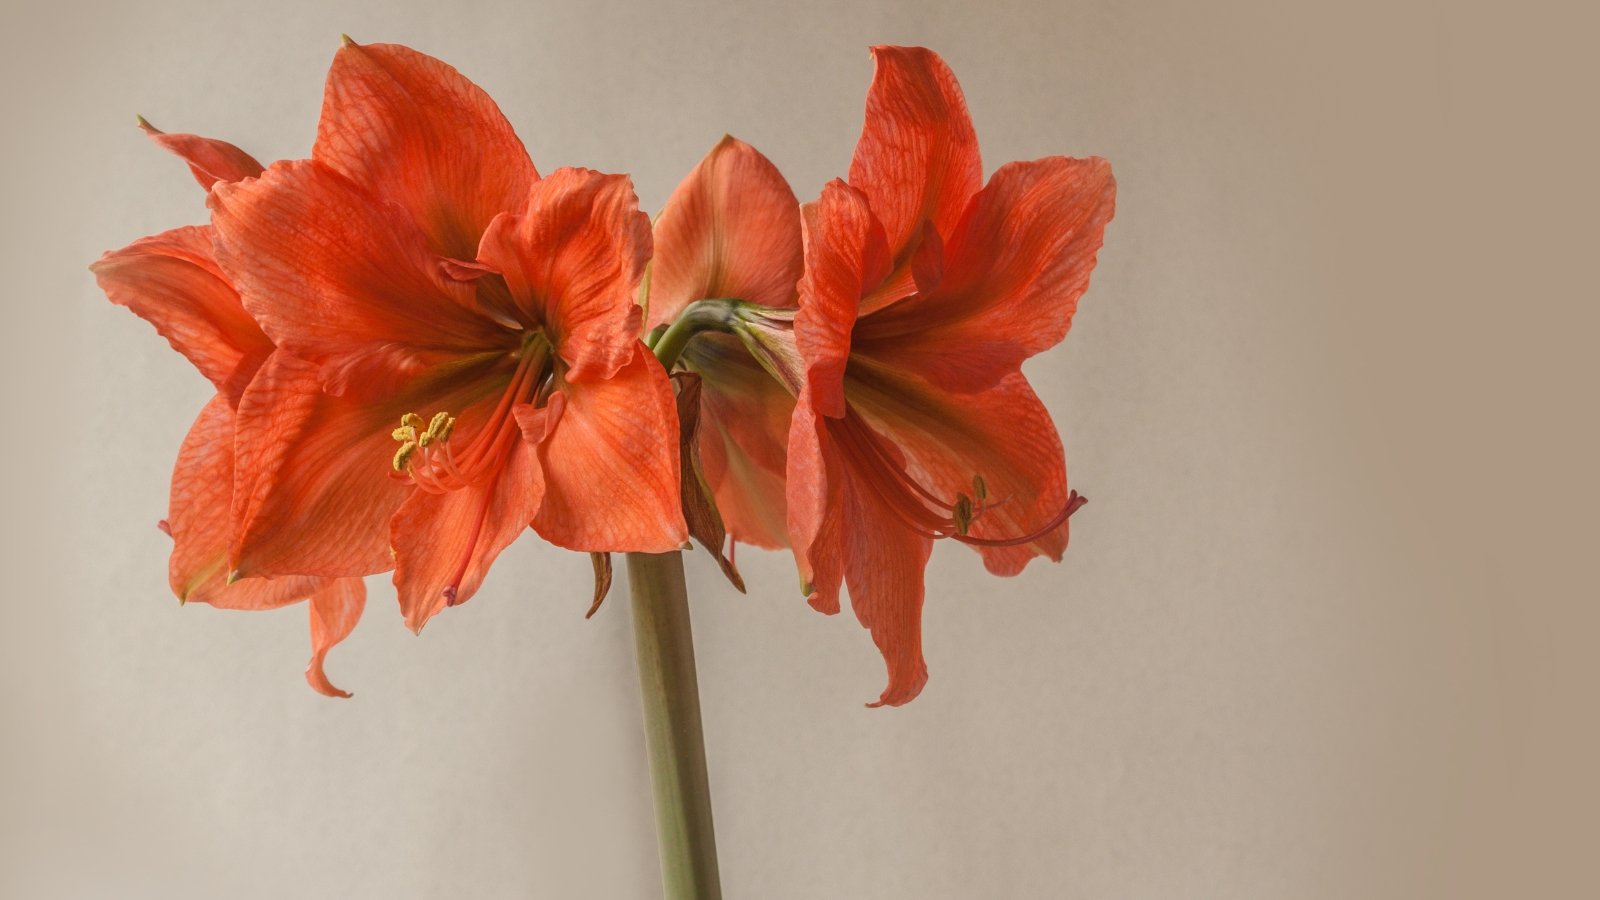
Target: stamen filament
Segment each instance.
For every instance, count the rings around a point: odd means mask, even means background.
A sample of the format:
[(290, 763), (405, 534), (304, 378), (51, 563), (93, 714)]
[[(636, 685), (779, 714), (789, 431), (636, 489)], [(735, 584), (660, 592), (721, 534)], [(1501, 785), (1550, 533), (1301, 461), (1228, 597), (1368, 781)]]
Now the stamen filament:
[[(848, 409), (844, 418), (829, 421), (829, 432), (856, 466), (858, 477), (851, 483), (863, 483), (892, 514), (915, 533), (931, 539), (949, 538), (971, 546), (986, 547), (1018, 546), (1038, 540), (1058, 528), (1088, 500), (1074, 490), (1070, 492), (1064, 507), (1044, 525), (1024, 535), (998, 538), (972, 536), (969, 532), (987, 511), (1008, 504), (1012, 496), (989, 502), (987, 485), (981, 475), (974, 478), (972, 485), (978, 496), (977, 503), (966, 493), (957, 493), (955, 503), (944, 502), (909, 475), (904, 464), (897, 461), (885, 445), (886, 439), (874, 432), (853, 410)], [(939, 515), (946, 509), (951, 515)]]
[(996, 539), (975, 538), (969, 535), (950, 535), (955, 539), (963, 543), (975, 546), (996, 547), (1015, 546), (1032, 542), (1046, 536), (1067, 521), (1074, 513), (1088, 502), (1087, 498), (1072, 490), (1064, 507), (1050, 522), (1029, 534), (1014, 538)]
[(422, 417), (409, 412), (393, 435), (403, 443), (393, 461), (394, 477), (432, 494), (441, 494), (478, 485), (498, 468), (510, 443), (518, 438), (520, 431), (511, 412), (516, 403), (525, 402), (537, 391), (537, 385), (547, 373), (551, 346), (536, 334), (526, 339), (514, 370), (495, 407), (459, 458), (454, 452), (456, 441), (451, 441), (457, 421), (446, 412), (436, 412), (423, 432)]

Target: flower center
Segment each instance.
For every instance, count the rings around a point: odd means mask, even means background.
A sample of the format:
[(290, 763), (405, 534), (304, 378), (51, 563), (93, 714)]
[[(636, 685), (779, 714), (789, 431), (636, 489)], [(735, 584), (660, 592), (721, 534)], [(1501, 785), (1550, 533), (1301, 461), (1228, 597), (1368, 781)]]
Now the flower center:
[(539, 387), (550, 375), (550, 344), (536, 331), (523, 340), (516, 367), (498, 403), (483, 425), (461, 447), (454, 441), (457, 419), (447, 411), (436, 412), (427, 422), (417, 413), (406, 413), (392, 435), (399, 445), (391, 461), (392, 477), (431, 493), (440, 494), (481, 484), (500, 468), (507, 451), (521, 434), (512, 411), (515, 404), (536, 399)]

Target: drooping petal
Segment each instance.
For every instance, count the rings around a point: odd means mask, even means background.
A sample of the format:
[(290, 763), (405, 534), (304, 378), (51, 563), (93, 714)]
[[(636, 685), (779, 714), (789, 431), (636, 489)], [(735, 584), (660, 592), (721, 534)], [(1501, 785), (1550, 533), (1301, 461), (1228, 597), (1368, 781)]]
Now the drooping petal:
[(560, 547), (589, 552), (667, 552), (678, 548), (688, 537), (681, 509), (675, 402), (667, 375), (655, 358), (636, 340), (633, 358), (609, 380), (562, 384), (567, 401), (558, 421), (538, 450), (547, 490), (533, 525), (541, 536)]
[(393, 200), (423, 229), (435, 254), (470, 260), (485, 229), (497, 214), (518, 208), (538, 175), (523, 145), (490, 96), (446, 63), (403, 46), (386, 44), (359, 45), (347, 40), (330, 67), (313, 156), (382, 198)]
[(679, 360), (704, 380), (698, 441), (702, 474), (713, 495), (730, 537), (735, 541), (771, 549), (787, 546), (785, 485), (786, 445), (795, 399), (755, 361), (738, 339), (728, 334), (700, 334), (689, 345)]
[(567, 380), (577, 382), (609, 378), (634, 357), (642, 314), (634, 301), (643, 268), (651, 254), (650, 227), (627, 176), (601, 174), (587, 169), (562, 168), (532, 186), (518, 212), (503, 215), (490, 224), (477, 254), (480, 261), (501, 271), (514, 299), (533, 321), (542, 322), (552, 332), (555, 348), (568, 365)]
[(235, 401), (256, 368), (272, 349), (272, 344), (243, 307), (239, 297), (214, 261), (209, 227), (183, 227), (141, 239), (125, 248), (107, 253), (91, 266), (100, 286), (112, 302), (123, 305), (156, 327), (175, 349), (189, 359), (219, 389)]
[(928, 677), (922, 651), (921, 614), (924, 597), (924, 574), (933, 541), (892, 522), (892, 513), (879, 508), (877, 498), (853, 483), (846, 490), (845, 521), (851, 524), (846, 535), (845, 578), (853, 611), (862, 625), (868, 629), (884, 658), (888, 671), (888, 683), (878, 699), (867, 706), (898, 706), (913, 700), (921, 691)]
[(982, 184), (982, 167), (976, 138), (959, 85), (944, 61), (926, 48), (874, 46), (875, 73), (866, 101), (865, 124), (849, 170), (849, 184), (865, 193), (873, 210), (883, 225), (892, 256), (898, 261), (927, 218), (943, 237), (952, 233), (968, 202)]
[(365, 585), (360, 578), (341, 578), (332, 580), (311, 595), (308, 602), (311, 640), (313, 651), (305, 676), (309, 684), (320, 693), (331, 697), (350, 698), (351, 693), (335, 687), (329, 680), (324, 670), (324, 662), (330, 649), (347, 638), (361, 617), (366, 601)]
[(790, 433), (788, 479), (789, 527), (802, 582), (811, 592), (808, 600), (815, 609), (828, 614), (838, 613), (841, 582), (848, 587), (851, 606), (861, 624), (869, 629), (888, 666), (889, 682), (879, 699), (868, 706), (901, 705), (917, 696), (928, 677), (921, 649), (921, 610), (923, 598), (923, 573), (933, 541), (908, 528), (866, 481), (876, 475), (853, 460), (833, 441), (830, 431), (837, 422), (814, 412), (804, 391), (797, 403)]
[(394, 582), (408, 627), (419, 632), (429, 619), (447, 606), (465, 602), (477, 591), (495, 558), (527, 528), (540, 504), (545, 486), (534, 447), (516, 435), (511, 437), (504, 464), (477, 485), (437, 494), (415, 489), (393, 518), (391, 531), (396, 560)]
[(338, 393), (353, 388), (371, 392), (460, 355), (515, 342), (508, 329), (481, 314), (475, 300), (475, 285), (446, 275), (443, 261), (429, 248), (423, 234), (399, 211), (316, 161), (277, 162), (258, 179), (234, 185), (218, 184), (209, 196), (217, 239), (217, 260), (242, 295), (244, 305), (279, 347), (322, 366), (325, 385)]
[(184, 133), (164, 133), (140, 117), (139, 125), (158, 145), (184, 159), (194, 177), (201, 187), (208, 190), (218, 181), (231, 182), (259, 176), (264, 168), (255, 158), (231, 143)]
[[(980, 510), (971, 523), (969, 533), (974, 538), (1004, 541), (1035, 534), (1055, 520), (1066, 508), (1069, 497), (1062, 444), (1050, 415), (1020, 372), (1011, 372), (989, 389), (973, 394), (954, 394), (907, 373), (887, 373), (874, 369), (869, 377), (853, 377), (850, 388), (851, 405), (907, 455), (909, 474), (936, 496), (952, 500), (960, 493), (974, 498)], [(997, 575), (1015, 575), (1036, 555), (1059, 561), (1068, 542), (1068, 524), (1064, 522), (1030, 541), (1010, 546), (978, 546), (988, 569)], [(986, 497), (977, 499), (974, 478), (981, 478)]]
[(228, 398), (219, 393), (203, 408), (181, 446), (173, 474), (168, 515), (164, 526), (175, 542), (169, 561), (169, 582), (180, 601), (204, 603), (230, 609), (271, 609), (299, 601), (323, 584), (321, 579), (299, 576), (276, 578), (247, 578), (228, 585), (228, 529), (234, 465), (233, 441), (234, 415)]
[(406, 412), (448, 411), (466, 416), (503, 390), (510, 376), (504, 369), (465, 368), (444, 377), (414, 380), (405, 392), (374, 398), (331, 395), (322, 390), (317, 367), (280, 351), (272, 355), (246, 391), (239, 406), (236, 442), (238, 462), (233, 500), (231, 556), (235, 568), (245, 575), (300, 574), (355, 576), (387, 571), (391, 566), (388, 522), (412, 489), (396, 480), (390, 465), (397, 447), (391, 433)]
[(1050, 158), (1001, 166), (977, 197), (946, 245), (944, 274), (936, 290), (862, 318), (853, 337), (856, 351), (889, 367), (913, 371), (951, 390), (978, 391), (988, 388), (1028, 357), (1059, 342), (1067, 333), (1080, 296), (1086, 291), (1107, 224), (1115, 211), (1115, 183), (1105, 159)]
[(824, 418), (811, 407), (808, 391), (802, 391), (791, 420), (787, 448), (786, 488), (788, 532), (804, 592), (813, 608), (830, 615), (839, 612), (839, 592), (843, 581), (848, 549), (848, 529), (856, 524), (845, 521), (846, 464), (829, 439)]
[(796, 284), (803, 268), (798, 200), (778, 169), (752, 146), (727, 135), (675, 189), (654, 225), (655, 248), (649, 283), (649, 328), (672, 321), (688, 303), (704, 298), (735, 298), (770, 307), (794, 307)]
[(824, 416), (837, 417), (844, 412), (843, 379), (851, 348), (851, 336), (863, 294), (882, 281), (889, 269), (890, 259), (883, 231), (862, 193), (836, 179), (825, 186), (818, 200), (804, 207), (805, 274), (799, 285), (799, 310), (794, 319), (794, 339), (806, 367), (806, 382), (812, 408)]

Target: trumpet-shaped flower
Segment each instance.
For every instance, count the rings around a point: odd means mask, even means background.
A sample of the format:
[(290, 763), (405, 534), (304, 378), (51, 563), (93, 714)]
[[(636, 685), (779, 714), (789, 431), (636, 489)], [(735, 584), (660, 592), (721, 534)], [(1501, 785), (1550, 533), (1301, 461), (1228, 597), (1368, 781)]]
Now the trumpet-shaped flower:
[(890, 681), (875, 705), (902, 705), (917, 696), (928, 677), (920, 640), (925, 568), (933, 539), (946, 538), (974, 546), (995, 574), (1014, 575), (1035, 555), (1059, 560), (1068, 541), (1067, 518), (1084, 500), (1067, 488), (1062, 446), (1050, 417), (1018, 369), (1024, 359), (1061, 341), (1084, 291), (1114, 205), (1114, 181), (1104, 160), (1055, 157), (1003, 165), (984, 185), (977, 143), (957, 81), (940, 58), (923, 48), (878, 47), (863, 131), (846, 182), (834, 181), (804, 211), (804, 268), (792, 338), (802, 362), (787, 454), (788, 531), (813, 607), (836, 613), (841, 585), (847, 586), (853, 610), (886, 658)]
[(651, 246), (650, 228), (625, 177), (564, 168), (541, 180), (518, 138), (488, 96), (449, 66), (403, 47), (346, 43), (333, 61), (312, 159), (274, 164), (253, 180), (215, 186), (211, 195), (218, 262), (276, 349), (240, 397), (230, 564), (237, 575), (360, 575), (394, 568), (401, 608), (412, 628), (475, 592), (493, 559), (529, 525), (554, 544), (583, 551), (667, 551), (682, 543), (674, 403), (666, 374), (639, 341), (640, 311), (633, 301)]
[[(774, 309), (793, 309), (802, 262), (799, 202), (778, 169), (752, 146), (726, 136), (676, 188), (654, 224), (655, 255), (649, 280), (649, 326), (665, 325), (677, 319), (694, 300), (735, 299)], [(703, 473), (732, 540), (769, 548), (787, 546), (784, 483), (787, 431), (795, 400), (783, 384), (767, 374), (734, 334), (706, 332), (687, 344), (678, 362), (702, 378), (698, 448)]]

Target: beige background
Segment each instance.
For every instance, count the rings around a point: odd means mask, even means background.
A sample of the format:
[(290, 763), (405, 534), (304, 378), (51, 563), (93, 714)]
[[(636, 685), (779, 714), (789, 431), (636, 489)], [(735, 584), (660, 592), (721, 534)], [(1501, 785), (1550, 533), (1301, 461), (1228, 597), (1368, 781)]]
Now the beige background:
[(12, 4), (0, 29), (3, 179), (5, 604), (0, 663), (0, 896), (23, 898), (651, 898), (659, 888), (625, 602), (585, 623), (588, 561), (526, 539), (503, 557), (481, 596), (414, 639), (379, 578), (367, 621), (330, 664), (354, 701), (326, 701), (304, 687), (305, 614), (180, 609), (165, 589), (162, 517), (170, 462), (208, 387), (141, 322), (102, 300), (84, 266), (102, 251), (204, 214), (188, 175), (132, 128), (133, 116), (235, 141), (266, 160), (306, 153), (337, 35), (405, 42), (452, 62), (496, 96), (543, 171), (568, 163), (632, 173), (649, 210), (726, 130), (766, 150), (805, 198), (847, 167), (870, 74), (869, 42), (923, 43), (944, 53), (964, 84), (989, 167), (1057, 152), (1110, 157), (1121, 186), (1118, 217), (1069, 341), (1027, 367), (1063, 433), (1075, 485), (1091, 497), (1065, 562), (1000, 582), (959, 547), (940, 547), (929, 570), (929, 690), (908, 709), (865, 711), (883, 676), (869, 638), (847, 617), (818, 617), (795, 596), (785, 556), (742, 555), (753, 594), (734, 595), (700, 554), (690, 569), (725, 886), (731, 898), (1464, 898), (1596, 896), (1595, 529), (1595, 163), (1592, 26), (1547, 8), (1499, 13), (1447, 4), (927, 3), (866, 4), (368, 3)]

